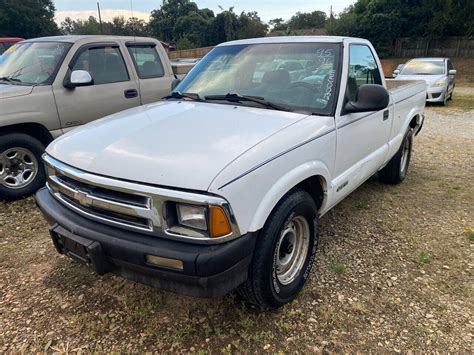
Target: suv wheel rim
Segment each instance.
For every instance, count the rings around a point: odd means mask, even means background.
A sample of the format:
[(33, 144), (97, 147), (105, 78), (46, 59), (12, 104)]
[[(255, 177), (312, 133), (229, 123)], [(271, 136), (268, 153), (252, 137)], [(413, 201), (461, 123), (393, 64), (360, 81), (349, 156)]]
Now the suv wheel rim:
[(32, 152), (24, 148), (15, 147), (6, 150), (0, 153), (0, 185), (4, 186), (10, 189), (19, 189), (24, 187), (31, 183), (36, 177), (38, 170), (38, 163), (36, 158)]
[(276, 275), (279, 282), (283, 285), (287, 285), (293, 282), (299, 275), (303, 267), (309, 247), (310, 233), (309, 223), (301, 216), (295, 216), (284, 228), (280, 235), (277, 245), (276, 268)]

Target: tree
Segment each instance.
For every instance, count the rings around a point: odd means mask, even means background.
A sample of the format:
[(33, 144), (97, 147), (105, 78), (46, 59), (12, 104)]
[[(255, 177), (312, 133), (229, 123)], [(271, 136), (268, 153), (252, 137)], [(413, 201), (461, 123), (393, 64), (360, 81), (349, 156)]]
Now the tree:
[(272, 26), (272, 30), (277, 31), (281, 30), (285, 30), (287, 27), (287, 25), (283, 19), (284, 18), (276, 18), (269, 21), (269, 25)]
[(288, 22), (288, 24), (291, 28), (298, 29), (320, 28), (324, 27), (326, 20), (326, 13), (321, 11), (314, 11), (310, 13), (304, 13), (298, 12), (293, 16), (292, 16)]
[(261, 20), (257, 13), (258, 12), (247, 12), (249, 13), (242, 12), (238, 18), (238, 31), (237, 35), (239, 39), (251, 38), (260, 37), (264, 37), (268, 30), (268, 25), (264, 24)]
[(59, 34), (59, 30), (54, 20), (55, 7), (52, 0), (0, 0), (0, 37), (15, 37), (30, 38), (54, 35)]
[(329, 34), (367, 38), (373, 43), (379, 53), (383, 57), (391, 55), (394, 39), (402, 37), (426, 37), (449, 36), (471, 36), (474, 32), (474, 1), (470, 0), (372, 0), (358, 0), (341, 13), (339, 17), (327, 24), (327, 30)]

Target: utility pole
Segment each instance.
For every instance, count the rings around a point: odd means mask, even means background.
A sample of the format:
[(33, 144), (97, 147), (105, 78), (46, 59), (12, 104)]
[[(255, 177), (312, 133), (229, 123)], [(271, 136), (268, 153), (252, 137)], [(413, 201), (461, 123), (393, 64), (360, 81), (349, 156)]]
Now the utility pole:
[(102, 35), (103, 33), (103, 29), (102, 25), (101, 14), (99, 2), (97, 2), (97, 6), (99, 19), (100, 29)]

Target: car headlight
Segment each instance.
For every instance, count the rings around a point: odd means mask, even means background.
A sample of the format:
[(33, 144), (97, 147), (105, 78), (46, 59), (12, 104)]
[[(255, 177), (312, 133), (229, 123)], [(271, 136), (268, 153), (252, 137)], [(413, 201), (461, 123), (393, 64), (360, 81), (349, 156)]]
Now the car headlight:
[(186, 205), (182, 204), (178, 204), (176, 205), (178, 224), (201, 230), (207, 230), (207, 209), (206, 207)]
[(443, 79), (439, 79), (438, 82), (437, 80), (433, 86), (437, 87), (441, 87), (445, 85), (446, 83), (446, 78), (441, 78)]
[(168, 227), (167, 230), (170, 233), (184, 235), (201, 238), (216, 238), (229, 235), (233, 232), (229, 217), (223, 207), (219, 205), (194, 205), (185, 203), (169, 202), (167, 209), (166, 218)]

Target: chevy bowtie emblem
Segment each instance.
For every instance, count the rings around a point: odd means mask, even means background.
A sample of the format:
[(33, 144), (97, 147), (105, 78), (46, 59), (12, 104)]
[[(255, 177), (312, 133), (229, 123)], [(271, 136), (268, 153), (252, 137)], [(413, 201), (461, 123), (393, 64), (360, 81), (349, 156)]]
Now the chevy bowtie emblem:
[(92, 198), (90, 198), (86, 192), (78, 190), (79, 191), (74, 192), (74, 199), (80, 204), (84, 206), (88, 207), (92, 206), (93, 201)]

